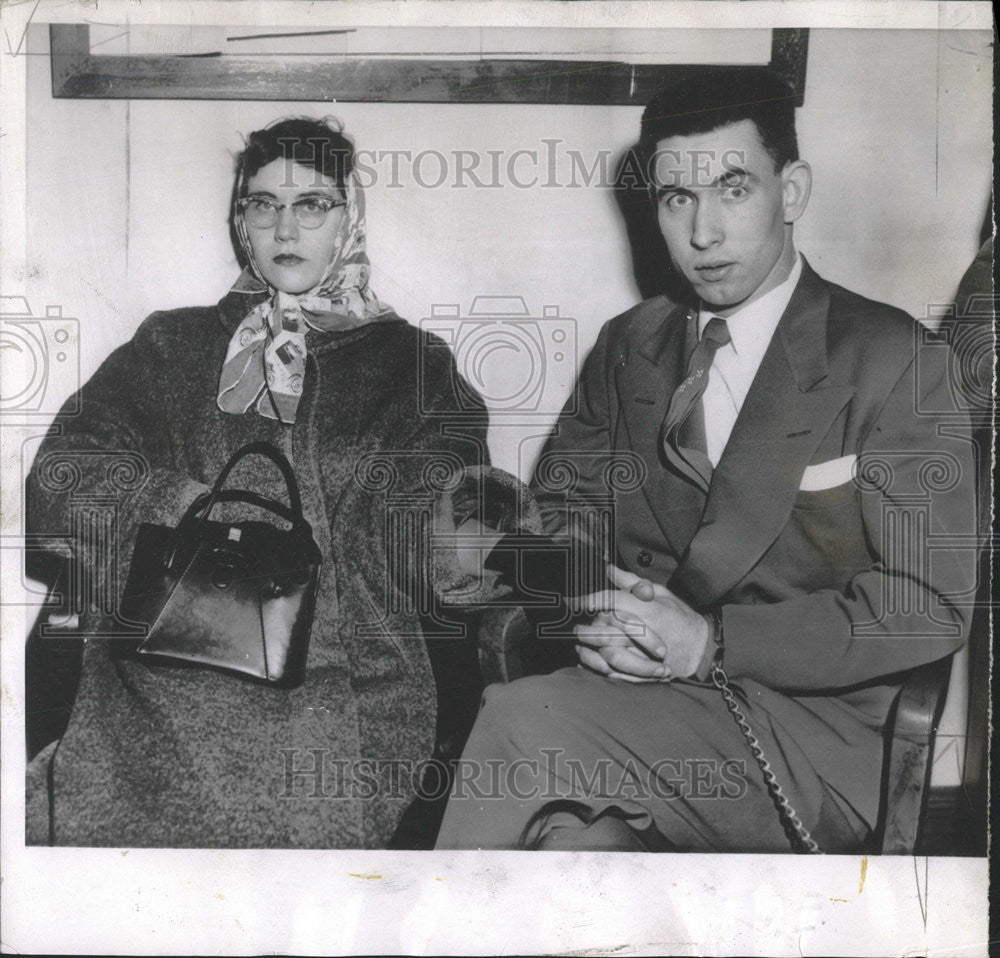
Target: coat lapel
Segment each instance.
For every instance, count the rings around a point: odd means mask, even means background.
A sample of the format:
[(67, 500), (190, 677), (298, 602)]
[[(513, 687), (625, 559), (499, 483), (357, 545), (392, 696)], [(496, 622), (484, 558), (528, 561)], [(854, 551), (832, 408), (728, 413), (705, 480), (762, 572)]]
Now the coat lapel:
[(756, 563), (778, 536), (788, 519), (804, 470), (836, 417), (855, 392), (853, 386), (827, 382), (826, 332), (830, 297), (825, 283), (804, 263), (803, 274), (764, 357), (718, 465), (714, 471), (701, 524), (669, 586), (698, 607), (711, 605), (727, 594)]
[(661, 429), (671, 397), (684, 376), (689, 348), (688, 337), (689, 309), (678, 305), (639, 345), (628, 364), (616, 366), (616, 382), (629, 448), (642, 456), (647, 468), (647, 477), (642, 489), (647, 502), (674, 554), (681, 557), (697, 527), (705, 506), (705, 495), (699, 488), (668, 470), (663, 452)]

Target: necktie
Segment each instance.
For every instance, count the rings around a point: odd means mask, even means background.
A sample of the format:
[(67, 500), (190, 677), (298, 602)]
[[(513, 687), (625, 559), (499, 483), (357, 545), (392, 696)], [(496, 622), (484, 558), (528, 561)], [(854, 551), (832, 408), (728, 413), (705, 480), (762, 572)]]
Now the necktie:
[(708, 322), (702, 336), (689, 360), (685, 379), (676, 389), (671, 399), (663, 425), (663, 444), (666, 457), (673, 466), (707, 492), (713, 467), (704, 450), (685, 444), (689, 431), (682, 428), (697, 408), (708, 382), (708, 374), (717, 349), (729, 343), (731, 339), (725, 320), (713, 316)]

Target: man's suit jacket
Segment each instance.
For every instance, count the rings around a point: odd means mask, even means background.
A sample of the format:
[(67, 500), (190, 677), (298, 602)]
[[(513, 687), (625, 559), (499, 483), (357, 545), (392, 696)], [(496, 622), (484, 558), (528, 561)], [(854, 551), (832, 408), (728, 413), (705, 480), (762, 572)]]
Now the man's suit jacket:
[[(694, 343), (694, 314), (660, 296), (606, 323), (581, 373), (577, 386), (539, 460), (533, 484), (548, 532), (566, 531), (568, 512), (612, 494), (614, 502), (613, 554), (619, 565), (667, 586), (700, 611), (719, 610), (723, 620), (726, 672), (755, 696), (825, 778), (873, 825), (878, 796), (882, 725), (894, 693), (893, 674), (957, 651), (966, 637), (975, 581), (975, 489), (967, 424), (950, 396), (947, 349), (935, 344), (918, 349), (919, 327), (907, 314), (825, 281), (806, 265), (762, 362), (706, 493), (671, 468), (663, 452), (662, 423)], [(858, 457), (858, 477), (850, 477), (853, 456)]]

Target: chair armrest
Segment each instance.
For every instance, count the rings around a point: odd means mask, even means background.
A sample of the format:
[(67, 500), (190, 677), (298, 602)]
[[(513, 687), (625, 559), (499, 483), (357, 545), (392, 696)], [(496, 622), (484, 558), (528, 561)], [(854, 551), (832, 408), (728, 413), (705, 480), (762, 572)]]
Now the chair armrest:
[(909, 671), (905, 675), (887, 726), (887, 732), (891, 735), (883, 778), (882, 818), (877, 834), (881, 835), (880, 850), (882, 854), (914, 855), (927, 806), (934, 740), (945, 702), (952, 665), (952, 655)]
[(480, 665), (484, 684), (507, 683), (523, 676), (522, 648), (533, 636), (534, 632), (520, 606), (504, 607), (486, 608), (479, 621), (477, 641)]

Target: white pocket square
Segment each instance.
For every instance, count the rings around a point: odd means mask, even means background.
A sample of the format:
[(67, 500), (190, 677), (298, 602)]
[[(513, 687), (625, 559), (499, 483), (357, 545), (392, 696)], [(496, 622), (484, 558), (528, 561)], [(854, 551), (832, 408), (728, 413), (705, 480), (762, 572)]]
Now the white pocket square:
[(857, 455), (853, 454), (809, 466), (804, 470), (799, 487), (799, 491), (819, 491), (832, 488), (851, 481), (855, 475), (857, 463)]

